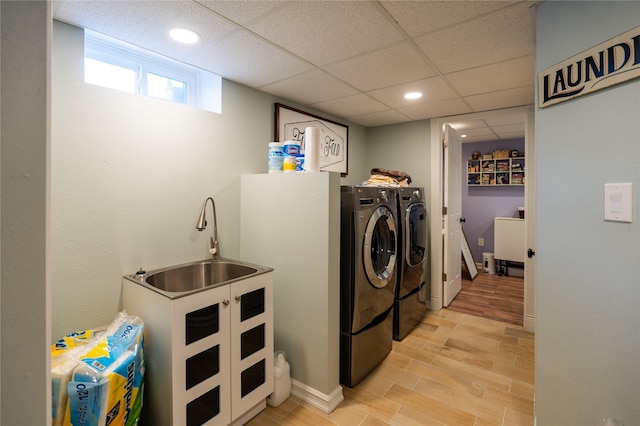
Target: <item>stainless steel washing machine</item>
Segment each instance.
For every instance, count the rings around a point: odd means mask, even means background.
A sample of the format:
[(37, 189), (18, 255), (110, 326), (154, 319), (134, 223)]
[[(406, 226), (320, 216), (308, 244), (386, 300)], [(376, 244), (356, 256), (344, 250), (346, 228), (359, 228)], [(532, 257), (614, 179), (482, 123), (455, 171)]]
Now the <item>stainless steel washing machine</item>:
[(397, 197), (396, 188), (374, 187), (341, 186), (341, 252), (340, 351), (340, 382), (347, 387), (353, 387), (375, 369), (391, 350), (393, 338), (393, 311), (397, 278)]
[(428, 217), (425, 205), (423, 188), (409, 187), (398, 187), (399, 242), (398, 271), (397, 277), (398, 281), (395, 294), (394, 325), (393, 336), (395, 340), (401, 340), (419, 323), (426, 313), (428, 301), (430, 297), (430, 283), (428, 269), (429, 258), (428, 253)]

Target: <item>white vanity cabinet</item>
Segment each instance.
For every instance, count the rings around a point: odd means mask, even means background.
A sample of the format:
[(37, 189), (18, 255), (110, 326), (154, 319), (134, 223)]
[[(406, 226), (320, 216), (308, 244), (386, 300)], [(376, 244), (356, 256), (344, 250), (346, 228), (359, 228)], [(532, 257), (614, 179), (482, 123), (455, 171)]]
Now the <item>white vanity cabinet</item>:
[(127, 313), (139, 316), (145, 323), (145, 349), (146, 361), (144, 401), (140, 424), (158, 426), (165, 425), (182, 426), (243, 424), (266, 406), (266, 399), (273, 391), (273, 272), (264, 274), (178, 298), (170, 298), (127, 280), (123, 280), (123, 307)]

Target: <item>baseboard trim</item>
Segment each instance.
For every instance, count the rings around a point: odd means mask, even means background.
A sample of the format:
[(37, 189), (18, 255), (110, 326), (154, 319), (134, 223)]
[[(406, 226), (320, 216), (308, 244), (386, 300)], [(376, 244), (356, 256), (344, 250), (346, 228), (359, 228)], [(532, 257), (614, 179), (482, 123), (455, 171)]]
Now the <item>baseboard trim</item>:
[(428, 310), (437, 311), (443, 308), (442, 300), (441, 300), (440, 296), (436, 296), (432, 294), (432, 295), (430, 299), (427, 303), (427, 308)]
[(525, 330), (529, 332), (535, 333), (535, 316), (528, 315), (524, 315), (524, 323), (523, 325)]
[(344, 399), (341, 386), (339, 385), (328, 395), (317, 390), (294, 379), (291, 379), (292, 385), (291, 394), (321, 410), (326, 413), (331, 413)]

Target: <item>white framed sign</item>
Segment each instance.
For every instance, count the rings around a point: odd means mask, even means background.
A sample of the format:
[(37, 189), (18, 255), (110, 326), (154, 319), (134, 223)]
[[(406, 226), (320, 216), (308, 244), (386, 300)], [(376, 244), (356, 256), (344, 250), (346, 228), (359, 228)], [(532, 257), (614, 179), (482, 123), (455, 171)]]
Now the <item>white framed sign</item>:
[(295, 141), (301, 144), (301, 152), (304, 153), (304, 133), (306, 127), (319, 127), (321, 135), (322, 145), (319, 157), (320, 170), (340, 172), (343, 177), (348, 174), (348, 126), (281, 104), (275, 103), (275, 141), (281, 142), (290, 141)]
[(639, 26), (546, 69), (538, 73), (538, 106), (541, 108), (559, 103), (622, 83), (640, 77), (640, 26)]

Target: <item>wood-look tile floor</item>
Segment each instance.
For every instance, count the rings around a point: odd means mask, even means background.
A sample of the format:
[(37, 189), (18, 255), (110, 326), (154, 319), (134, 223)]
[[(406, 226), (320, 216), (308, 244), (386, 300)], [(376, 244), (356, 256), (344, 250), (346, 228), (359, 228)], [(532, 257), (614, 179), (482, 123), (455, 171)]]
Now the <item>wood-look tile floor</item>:
[(461, 282), (461, 290), (447, 308), (456, 311), (517, 325), (523, 325), (524, 315), (524, 278), (515, 276), (503, 276), (480, 272), (472, 281), (468, 275), (463, 274)]
[(268, 407), (249, 422), (249, 426), (270, 426), (285, 425), (292, 426), (339, 425), (344, 426), (403, 425), (503, 425), (507, 426), (533, 425), (534, 367), (534, 335), (525, 331), (522, 327), (445, 309), (438, 311), (429, 311), (421, 323), (401, 342), (394, 342), (392, 351), (377, 369), (353, 389), (343, 389), (344, 400), (332, 413), (327, 414), (292, 396), (277, 407)]

